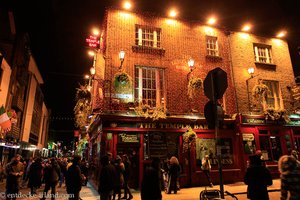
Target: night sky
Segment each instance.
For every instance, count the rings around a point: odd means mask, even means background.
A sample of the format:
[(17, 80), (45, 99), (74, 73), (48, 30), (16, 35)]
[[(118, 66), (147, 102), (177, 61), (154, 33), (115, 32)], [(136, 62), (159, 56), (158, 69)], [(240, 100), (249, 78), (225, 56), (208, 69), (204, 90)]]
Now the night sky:
[[(108, 6), (120, 7), (122, 1), (109, 0), (15, 0), (10, 6), (15, 10), (18, 18), (18, 24), (21, 30), (28, 32), (31, 40), (31, 48), (45, 82), (43, 89), (47, 106), (52, 112), (52, 117), (67, 118), (73, 118), (73, 108), (75, 104), (74, 100), (76, 89), (80, 83), (84, 82), (83, 75), (89, 73), (89, 69), (92, 65), (92, 58), (87, 55), (87, 50), (85, 46), (85, 39), (90, 33), (92, 27), (97, 26), (99, 27), (105, 7)], [(205, 21), (209, 14), (216, 14), (218, 17), (218, 23), (232, 31), (239, 31), (244, 22), (249, 21), (253, 23), (254, 27), (252, 33), (263, 36), (273, 37), (277, 31), (283, 28), (288, 31), (287, 39), (289, 44), (295, 75), (300, 75), (300, 56), (297, 51), (297, 47), (300, 46), (300, 16), (299, 7), (296, 0), (202, 0), (179, 0), (175, 1), (161, 0), (141, 0), (137, 1), (132, 1), (135, 10), (156, 13), (161, 16), (166, 16), (169, 6), (175, 6), (179, 11), (179, 19), (184, 19), (196, 21)], [(73, 125), (75, 121), (62, 119), (52, 122), (50, 128), (57, 129), (74, 129)]]

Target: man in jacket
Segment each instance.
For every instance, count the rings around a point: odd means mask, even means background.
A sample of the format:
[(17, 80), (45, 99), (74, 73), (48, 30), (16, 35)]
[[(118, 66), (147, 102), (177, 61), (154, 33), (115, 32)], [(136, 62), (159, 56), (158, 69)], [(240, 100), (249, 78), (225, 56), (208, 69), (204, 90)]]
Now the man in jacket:
[(66, 184), (67, 192), (69, 195), (69, 199), (72, 200), (76, 200), (80, 199), (79, 196), (82, 186), (83, 177), (82, 177), (81, 173), (80, 164), (81, 160), (81, 156), (74, 156), (72, 163), (72, 164), (68, 169), (66, 175)]

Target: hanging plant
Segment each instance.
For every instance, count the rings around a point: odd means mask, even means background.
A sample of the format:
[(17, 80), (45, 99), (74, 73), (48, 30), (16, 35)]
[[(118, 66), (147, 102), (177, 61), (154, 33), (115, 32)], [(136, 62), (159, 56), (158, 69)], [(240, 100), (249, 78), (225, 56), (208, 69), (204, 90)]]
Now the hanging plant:
[(264, 111), (265, 119), (268, 120), (273, 120), (271, 121), (278, 120), (283, 120), (287, 123), (290, 122), (290, 119), (288, 114), (286, 110), (282, 109), (283, 110), (276, 110), (273, 108), (268, 108)]
[(264, 101), (268, 96), (268, 94), (270, 91), (267, 85), (263, 84), (260, 80), (260, 82), (254, 86), (252, 90), (252, 94), (255, 99), (259, 101)]
[(193, 77), (189, 79), (188, 86), (188, 97), (191, 99), (195, 96), (198, 91), (200, 91), (200, 90), (203, 86), (203, 80), (200, 78)]
[(132, 80), (132, 78), (125, 72), (119, 72), (115, 74), (114, 79), (114, 86), (116, 91), (122, 91), (128, 89), (130, 87)]
[(189, 149), (191, 145), (191, 144), (196, 142), (196, 138), (197, 136), (195, 132), (194, 132), (190, 126), (189, 126), (187, 130), (183, 135), (183, 153), (187, 152)]
[(87, 85), (83, 86), (84, 85), (80, 85), (80, 87), (75, 89), (77, 90), (75, 98), (76, 102), (76, 104), (74, 108), (75, 122), (75, 126), (80, 128), (86, 126), (88, 123), (88, 117), (91, 112), (92, 107), (91, 106), (91, 94), (89, 90)]
[(154, 121), (160, 119), (165, 119), (166, 117), (166, 113), (164, 107), (160, 106), (161, 107), (151, 107), (147, 104), (142, 104), (137, 107), (135, 107), (134, 111), (135, 111), (137, 115), (143, 117), (147, 118), (151, 118)]
[(80, 139), (77, 146), (75, 153), (77, 155), (83, 156), (83, 152), (85, 148), (87, 143), (88, 143), (88, 141), (87, 137), (83, 137), (85, 138)]

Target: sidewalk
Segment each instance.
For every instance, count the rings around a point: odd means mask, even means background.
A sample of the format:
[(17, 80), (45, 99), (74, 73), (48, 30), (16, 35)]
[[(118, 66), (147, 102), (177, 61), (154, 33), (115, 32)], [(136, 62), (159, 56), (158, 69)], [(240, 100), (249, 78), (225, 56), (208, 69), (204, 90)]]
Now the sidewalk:
[[(205, 187), (195, 187), (191, 188), (183, 188), (176, 193), (178, 194), (166, 194), (162, 191), (163, 200), (200, 200), (199, 196), (201, 191), (205, 190)], [(94, 189), (89, 183), (87, 186), (83, 186), (80, 195), (83, 200), (100, 200), (100, 197), (98, 193), (95, 188)], [(241, 182), (230, 184), (224, 184), (224, 191), (228, 191), (231, 193), (245, 193), (247, 190), (247, 186)], [(21, 189), (22, 198), (18, 198), (19, 200), (32, 199), (37, 200), (41, 199), (39, 195), (43, 192), (44, 184), (41, 189), (38, 189), (38, 196), (32, 197), (29, 196), (29, 188)], [(60, 188), (57, 188), (57, 196), (58, 196), (57, 200), (65, 200), (67, 199), (66, 195), (66, 191), (64, 187)], [(280, 190), (280, 179), (273, 179), (273, 185), (267, 188), (269, 191)], [(270, 199), (280, 199), (280, 191), (274, 192), (269, 192)], [(3, 195), (5, 191), (5, 183), (0, 183), (0, 200), (4, 199)], [(141, 200), (139, 191), (133, 191), (133, 200)], [(246, 194), (240, 194), (235, 196), (237, 196), (239, 200), (246, 200)], [(209, 189), (220, 189), (218, 184), (212, 188), (206, 188)], [(225, 195), (225, 199), (233, 199), (230, 197)]]

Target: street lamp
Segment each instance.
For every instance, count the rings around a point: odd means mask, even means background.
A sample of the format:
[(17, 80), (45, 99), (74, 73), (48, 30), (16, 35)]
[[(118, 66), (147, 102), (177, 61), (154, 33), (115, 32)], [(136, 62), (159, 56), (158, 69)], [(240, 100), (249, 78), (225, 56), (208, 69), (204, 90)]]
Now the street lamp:
[(188, 74), (187, 75), (187, 80), (191, 79), (190, 78), (190, 75), (195, 68), (194, 63), (195, 65), (195, 63), (194, 59), (190, 58), (188, 61), (188, 65), (190, 70)]
[(250, 79), (253, 79), (255, 77), (254, 74), (254, 69), (255, 68), (251, 67), (249, 69), (248, 67), (248, 72), (250, 76), (247, 80), (246, 78), (246, 87), (247, 91), (248, 105), (248, 109), (251, 113), (252, 109), (252, 108), (250, 100), (249, 83)]
[(125, 58), (125, 51), (121, 50), (119, 53), (119, 58), (121, 62), (120, 67), (119, 65), (119, 70), (123, 69), (122, 68), (123, 63)]

